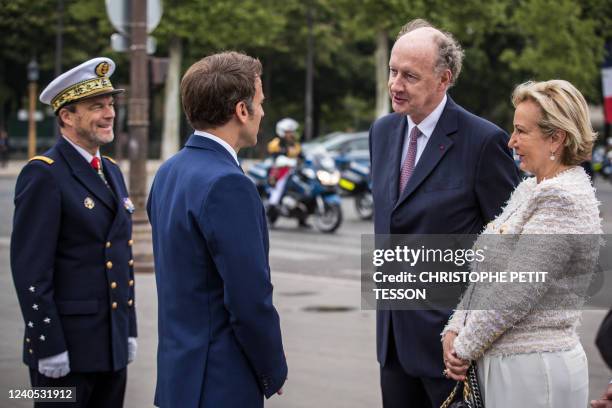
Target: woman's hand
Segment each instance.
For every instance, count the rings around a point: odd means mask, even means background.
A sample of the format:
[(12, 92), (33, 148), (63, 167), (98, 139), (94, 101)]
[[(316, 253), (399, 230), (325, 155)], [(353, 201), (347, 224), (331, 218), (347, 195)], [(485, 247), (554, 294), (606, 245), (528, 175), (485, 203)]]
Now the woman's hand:
[(458, 381), (464, 381), (466, 378), (466, 374), (470, 364), (469, 361), (463, 360), (457, 357), (454, 347), (454, 342), (457, 336), (457, 333), (450, 331), (445, 334), (443, 340), (443, 355), (445, 367), (445, 377)]

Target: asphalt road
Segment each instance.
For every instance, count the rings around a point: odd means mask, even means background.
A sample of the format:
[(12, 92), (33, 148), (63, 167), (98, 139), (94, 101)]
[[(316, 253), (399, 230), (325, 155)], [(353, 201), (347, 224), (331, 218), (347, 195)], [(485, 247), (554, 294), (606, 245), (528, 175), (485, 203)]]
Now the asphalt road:
[[(372, 223), (359, 220), (354, 212), (352, 200), (344, 200), (344, 225), (334, 234), (322, 234), (314, 230), (298, 229), (295, 220), (280, 220), (271, 231), (271, 248), (270, 257), (275, 287), (275, 302), (282, 318), (284, 341), (290, 368), (290, 373), (284, 396), (272, 398), (266, 406), (274, 408), (322, 407), (326, 408), (355, 407), (371, 408), (381, 406), (378, 385), (378, 370), (375, 358), (374, 312), (360, 310), (359, 282), (361, 234), (372, 234)], [(7, 389), (28, 387), (26, 367), (20, 362), (23, 325), (10, 275), (9, 260), (9, 241), (12, 219), (12, 202), (15, 179), (14, 175), (0, 175), (0, 289), (0, 407), (24, 407), (32, 405), (23, 401), (11, 401), (7, 399)], [(139, 306), (139, 357), (130, 369), (125, 407), (151, 407), (155, 381), (156, 315), (155, 285), (153, 275), (139, 275), (137, 279)], [(593, 344), (594, 335), (605, 311), (586, 311), (580, 331), (589, 362), (591, 398), (598, 396), (612, 375), (601, 360)], [(612, 184), (601, 184), (598, 190), (605, 232), (612, 233)]]

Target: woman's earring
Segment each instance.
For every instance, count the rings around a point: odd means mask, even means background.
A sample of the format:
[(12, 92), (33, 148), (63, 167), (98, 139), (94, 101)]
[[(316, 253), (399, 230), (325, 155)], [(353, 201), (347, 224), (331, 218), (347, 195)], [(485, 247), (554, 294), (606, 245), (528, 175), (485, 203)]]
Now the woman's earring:
[(549, 155), (549, 159), (552, 161), (555, 161), (556, 158), (554, 152), (551, 152), (550, 157)]

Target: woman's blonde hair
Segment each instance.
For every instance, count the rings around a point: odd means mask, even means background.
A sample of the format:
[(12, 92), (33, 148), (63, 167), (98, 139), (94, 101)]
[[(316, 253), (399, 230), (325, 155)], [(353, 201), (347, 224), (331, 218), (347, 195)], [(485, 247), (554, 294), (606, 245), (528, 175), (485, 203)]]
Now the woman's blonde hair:
[(538, 123), (539, 128), (546, 137), (552, 137), (556, 131), (561, 130), (566, 133), (563, 151), (561, 155), (561, 163), (565, 165), (577, 165), (590, 158), (594, 142), (597, 138), (597, 133), (593, 131), (587, 104), (583, 96), (570, 82), (563, 80), (551, 80), (540, 82), (529, 81), (519, 85), (515, 89), (512, 96), (512, 102), (514, 107), (527, 100), (535, 102), (540, 108), (542, 116)]

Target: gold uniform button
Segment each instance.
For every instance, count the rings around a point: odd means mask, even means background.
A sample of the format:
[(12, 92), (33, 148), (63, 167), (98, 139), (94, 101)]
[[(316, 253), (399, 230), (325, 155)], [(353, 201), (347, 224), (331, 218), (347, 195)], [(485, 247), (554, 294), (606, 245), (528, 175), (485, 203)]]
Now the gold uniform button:
[(128, 263), (130, 265), (128, 266), (133, 266), (134, 264), (134, 260), (132, 259), (130, 259)]
[(24, 340), (28, 343), (30, 343), (30, 339), (28, 338), (27, 338)]
[(131, 238), (128, 242), (128, 246), (132, 246), (134, 242), (133, 238), (132, 240)]
[(112, 244), (111, 243), (109, 240), (107, 243), (106, 241), (106, 248), (110, 248)]
[(113, 302), (111, 306), (113, 310), (114, 309), (117, 309), (118, 305), (117, 302)]
[(117, 288), (117, 284), (116, 282), (112, 282), (110, 286), (111, 286), (112, 289), (116, 289)]
[(130, 299), (128, 301), (128, 306), (132, 307), (131, 306), (133, 305), (133, 301), (134, 300)]
[(30, 354), (33, 354), (33, 350), (31, 348), (28, 350)]
[(134, 286), (134, 280), (129, 280), (128, 284), (129, 284), (130, 287)]
[(113, 265), (114, 264), (110, 261), (109, 260), (106, 264), (106, 268), (108, 269), (112, 269)]

